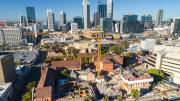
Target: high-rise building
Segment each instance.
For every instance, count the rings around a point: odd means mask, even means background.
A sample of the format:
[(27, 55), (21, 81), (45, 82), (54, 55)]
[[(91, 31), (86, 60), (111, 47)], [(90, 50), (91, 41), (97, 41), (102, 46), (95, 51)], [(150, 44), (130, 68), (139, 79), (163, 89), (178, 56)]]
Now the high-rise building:
[(141, 16), (141, 23), (143, 26), (145, 22), (151, 22), (152, 21), (152, 17), (149, 13), (149, 15), (146, 16), (146, 15)]
[(61, 11), (60, 14), (60, 25), (66, 24), (66, 13), (63, 11)]
[(52, 10), (53, 9), (48, 9), (47, 12), (47, 22), (49, 31), (54, 31), (54, 23), (55, 25), (54, 18), (54, 14)]
[(107, 16), (107, 4), (106, 0), (98, 0), (98, 11), (100, 15), (100, 18), (106, 18)]
[(163, 17), (163, 9), (159, 9), (156, 14), (156, 24), (155, 25), (157, 26), (162, 25)]
[(97, 13), (94, 13), (94, 26), (97, 28), (98, 25), (100, 25), (100, 16), (99, 12), (95, 12)]
[(120, 33), (120, 22), (116, 22), (115, 25), (115, 31), (116, 33)]
[(175, 19), (174, 17), (174, 23), (172, 25), (172, 33), (176, 36), (180, 36), (180, 17), (176, 17)]
[(37, 23), (36, 22), (35, 12), (35, 8), (33, 7), (26, 7), (27, 19), (28, 26), (29, 25)]
[(100, 18), (100, 27), (102, 31), (107, 32), (111, 32), (112, 30), (112, 20), (109, 18)]
[(107, 0), (107, 17), (113, 19), (113, 0)]
[(137, 21), (138, 16), (137, 15), (127, 14), (129, 15), (124, 15), (123, 17), (123, 21), (120, 23), (122, 23), (121, 26), (121, 32), (126, 33), (135, 33), (137, 28), (136, 29), (137, 25), (137, 23), (138, 19)]
[(78, 24), (78, 29), (83, 29), (83, 21), (82, 17), (78, 16), (73, 18), (73, 22)]
[(91, 24), (90, 21), (90, 7), (89, 0), (83, 0), (83, 5), (82, 3), (83, 9), (83, 17), (84, 21), (83, 19), (84, 23), (84, 29), (89, 29)]
[(152, 17), (149, 13), (149, 15), (145, 15), (141, 16), (141, 26), (142, 24), (144, 28), (147, 29), (152, 29), (153, 25)]
[(16, 80), (16, 73), (15, 69), (14, 60), (13, 53), (4, 52), (0, 52), (0, 71), (1, 69), (0, 74), (0, 83), (5, 83), (12, 82)]
[(21, 27), (26, 27), (27, 26), (26, 17), (22, 15), (20, 15), (20, 24), (19, 22), (20, 26)]

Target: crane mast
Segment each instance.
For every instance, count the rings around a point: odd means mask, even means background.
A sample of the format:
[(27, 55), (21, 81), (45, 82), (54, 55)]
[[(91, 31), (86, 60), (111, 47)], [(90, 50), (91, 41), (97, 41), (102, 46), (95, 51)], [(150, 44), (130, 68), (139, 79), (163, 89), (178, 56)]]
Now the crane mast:
[(100, 71), (101, 67), (101, 44), (102, 46), (101, 38), (101, 34), (99, 32), (98, 37), (98, 51), (97, 64), (96, 70), (97, 72), (97, 78), (100, 79), (100, 77), (101, 73), (100, 75), (101, 69)]

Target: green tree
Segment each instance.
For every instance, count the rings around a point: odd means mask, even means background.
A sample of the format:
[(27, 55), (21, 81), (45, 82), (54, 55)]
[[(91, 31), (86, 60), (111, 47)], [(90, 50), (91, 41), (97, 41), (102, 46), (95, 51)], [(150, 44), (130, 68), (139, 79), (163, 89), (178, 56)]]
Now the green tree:
[(32, 88), (36, 86), (36, 82), (34, 81), (32, 82), (30, 82), (26, 87), (26, 91), (27, 91), (22, 97), (22, 101), (32, 101)]
[(101, 99), (104, 101), (110, 101), (108, 97), (106, 96), (105, 96)]
[(117, 54), (121, 54), (123, 52), (124, 48), (121, 46), (112, 46), (111, 48), (110, 46), (110, 51), (113, 53)]
[(66, 55), (68, 59), (72, 59), (73, 56), (73, 59), (79, 55), (79, 50), (73, 47), (68, 47), (70, 48), (66, 49)]
[(151, 75), (154, 79), (154, 83), (156, 84), (161, 81), (162, 81), (164, 77), (164, 73), (157, 69), (150, 69), (147, 71), (149, 75)]
[(117, 101), (122, 101), (123, 100), (122, 96), (117, 96)]
[(32, 101), (32, 96), (31, 92), (26, 92), (22, 97), (22, 101)]
[(121, 41), (121, 47), (122, 45), (124, 49), (128, 48), (129, 46), (129, 42), (127, 41)]
[(30, 91), (31, 92), (33, 87), (37, 86), (36, 85), (36, 82), (34, 81), (32, 82), (30, 82), (26, 87), (27, 91)]
[(135, 100), (135, 101), (139, 98), (140, 94), (139, 90), (134, 89), (132, 90), (131, 91), (131, 95)]
[(130, 58), (134, 55), (133, 54), (132, 52), (125, 52), (124, 51), (123, 56)]
[(70, 76), (70, 75), (67, 69), (63, 69), (65, 70), (60, 71), (60, 75), (58, 75), (62, 78), (69, 78)]

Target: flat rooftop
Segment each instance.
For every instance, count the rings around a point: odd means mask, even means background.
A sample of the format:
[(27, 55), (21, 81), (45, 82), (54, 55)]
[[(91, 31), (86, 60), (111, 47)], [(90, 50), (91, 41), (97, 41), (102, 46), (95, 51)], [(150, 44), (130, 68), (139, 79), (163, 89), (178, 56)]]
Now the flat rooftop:
[(20, 60), (22, 62), (27, 62), (28, 63), (34, 61), (35, 58), (36, 60), (36, 55), (39, 53), (36, 51), (17, 51), (19, 52), (14, 52), (14, 61), (19, 61)]
[(126, 80), (131, 81), (140, 80), (149, 79), (153, 78), (148, 74), (146, 73), (142, 73), (129, 70), (123, 70), (122, 73), (122, 75)]

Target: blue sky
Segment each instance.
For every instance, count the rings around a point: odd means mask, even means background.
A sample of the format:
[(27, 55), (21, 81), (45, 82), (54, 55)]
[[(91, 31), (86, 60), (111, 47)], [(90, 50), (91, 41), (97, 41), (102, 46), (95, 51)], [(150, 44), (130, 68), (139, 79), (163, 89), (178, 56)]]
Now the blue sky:
[[(82, 14), (82, 0), (1, 0), (0, 5), (0, 20), (18, 20), (18, 16), (21, 14), (26, 15), (25, 8), (27, 6), (31, 6), (35, 7), (36, 12), (36, 16), (38, 20), (46, 20), (46, 9), (50, 8), (53, 9), (53, 10), (55, 14), (55, 20), (58, 21), (59, 21), (59, 13), (62, 9), (63, 10), (66, 12), (68, 21), (71, 21), (74, 16), (81, 16)], [(180, 16), (180, 0), (114, 0), (114, 19), (118, 20), (122, 19), (122, 15), (127, 14), (135, 14), (139, 15), (139, 19), (142, 14), (151, 14), (154, 18), (157, 10), (158, 9), (164, 9), (164, 19), (167, 19), (175, 17)], [(90, 0), (91, 10), (91, 19), (92, 21), (93, 13), (97, 11), (97, 0)]]

